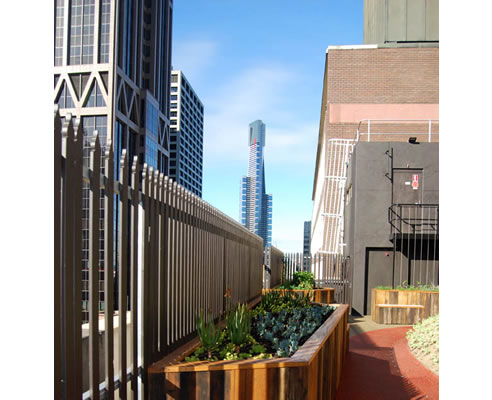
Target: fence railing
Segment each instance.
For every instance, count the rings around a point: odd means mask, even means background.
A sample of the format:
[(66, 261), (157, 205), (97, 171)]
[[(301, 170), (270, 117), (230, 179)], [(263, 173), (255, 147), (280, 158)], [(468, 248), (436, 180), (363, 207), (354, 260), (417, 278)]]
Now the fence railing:
[(434, 285), (439, 285), (439, 204), (392, 204), (388, 210), (388, 221), (390, 225), (390, 237), (393, 244), (393, 273), (392, 279), (393, 285), (403, 284), (406, 280), (409, 284), (415, 285), (419, 284)]
[[(105, 398), (114, 398), (117, 387), (119, 398), (146, 398), (146, 368), (193, 336), (195, 331), (195, 318), (200, 309), (209, 310), (211, 318), (216, 318), (226, 309), (225, 292), (230, 289), (230, 304), (248, 301), (261, 294), (263, 246), (262, 239), (190, 192), (145, 164), (141, 168), (136, 157), (130, 161), (125, 150), (121, 153), (118, 181), (113, 180), (115, 157), (109, 143), (103, 155), (96, 131), (90, 142), (90, 168), (83, 167), (83, 132), (81, 122), (68, 115), (63, 122), (55, 109), (54, 134), (54, 217), (55, 361), (54, 387), (56, 399), (96, 399), (103, 393)], [(90, 182), (88, 223), (89, 253), (89, 342), (88, 367), (82, 364), (82, 275), (81, 271), (82, 215), (82, 181)], [(100, 346), (99, 275), (99, 269), (104, 269), (104, 345)], [(99, 225), (104, 225), (104, 266), (99, 265), (100, 238)], [(114, 329), (115, 308), (119, 327), (116, 353), (119, 365), (115, 365)], [(89, 387), (85, 394), (82, 381), (84, 367), (88, 369)], [(115, 305), (113, 286), (116, 271), (118, 278), (118, 300)], [(104, 358), (104, 375), (99, 370), (100, 358)], [(114, 211), (115, 195), (119, 213)], [(105, 205), (101, 211), (101, 194)], [(112, 251), (115, 241), (118, 248)]]
[(301, 253), (289, 253), (284, 256), (284, 280), (292, 280), (294, 272), (299, 271), (308, 271), (314, 274), (316, 288), (330, 287), (335, 289), (335, 301), (340, 304), (352, 304), (352, 293), (353, 273), (350, 258), (337, 254), (318, 253), (313, 255), (304, 255)]
[(283, 271), (284, 253), (280, 250), (273, 246), (265, 248), (265, 258), (264, 275), (263, 288), (268, 289), (273, 288), (278, 285), (282, 283)]

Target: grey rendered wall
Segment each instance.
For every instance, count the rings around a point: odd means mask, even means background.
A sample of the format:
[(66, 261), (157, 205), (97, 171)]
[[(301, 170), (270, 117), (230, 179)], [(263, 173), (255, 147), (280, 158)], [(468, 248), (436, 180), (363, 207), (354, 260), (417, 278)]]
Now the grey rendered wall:
[(388, 221), (388, 209), (391, 204), (392, 185), (390, 179), (384, 175), (391, 173), (388, 155), (393, 147), (393, 168), (423, 168), (424, 179), (422, 183), (423, 187), (423, 203), (439, 204), (439, 169), (438, 144), (431, 143), (411, 144), (407, 143), (361, 142), (356, 145), (350, 161), (348, 173), (347, 188), (352, 187), (351, 200), (346, 204), (345, 223), (345, 255), (350, 256), (354, 270), (353, 279), (353, 307), (359, 314), (364, 314), (364, 309), (366, 270), (366, 254), (370, 249), (389, 248), (393, 246), (389, 236), (390, 228)]
[(379, 44), (391, 42), (428, 42), (439, 41), (439, 0), (364, 0), (364, 44)]

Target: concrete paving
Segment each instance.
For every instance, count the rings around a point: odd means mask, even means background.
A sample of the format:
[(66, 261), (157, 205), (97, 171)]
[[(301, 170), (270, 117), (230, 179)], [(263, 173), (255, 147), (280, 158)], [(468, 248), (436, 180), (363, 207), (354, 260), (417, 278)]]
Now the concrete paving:
[(363, 333), (367, 332), (381, 329), (399, 327), (410, 326), (412, 325), (406, 325), (384, 324), (379, 324), (373, 321), (370, 315), (365, 316), (361, 316), (351, 315), (349, 318), (350, 329), (349, 333), (350, 337)]

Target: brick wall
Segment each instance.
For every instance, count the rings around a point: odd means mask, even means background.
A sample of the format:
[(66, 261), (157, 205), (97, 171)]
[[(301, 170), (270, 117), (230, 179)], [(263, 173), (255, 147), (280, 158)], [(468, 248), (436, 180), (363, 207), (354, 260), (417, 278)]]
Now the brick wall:
[(327, 103), (348, 103), (395, 104), (416, 103), (437, 104), (439, 97), (438, 79), (439, 77), (438, 48), (378, 48), (374, 49), (357, 49), (329, 50), (327, 56)]
[[(324, 124), (323, 128), (325, 139), (334, 138), (343, 138), (348, 139), (356, 136), (358, 122), (350, 122), (330, 123), (329, 104), (439, 104), (439, 48), (377, 48), (375, 49), (330, 49), (327, 54), (327, 61), (325, 75), (325, 95), (326, 100), (323, 118)], [(428, 124), (422, 123), (377, 124), (373, 123), (371, 127), (371, 132), (396, 132), (423, 133), (417, 137), (423, 140), (428, 132)], [(400, 136), (383, 136), (371, 135), (371, 141), (406, 141), (408, 137)], [(439, 123), (432, 123), (432, 133), (439, 133)], [(367, 123), (361, 123), (360, 132), (367, 132)], [(438, 140), (438, 136), (433, 137), (433, 141)]]

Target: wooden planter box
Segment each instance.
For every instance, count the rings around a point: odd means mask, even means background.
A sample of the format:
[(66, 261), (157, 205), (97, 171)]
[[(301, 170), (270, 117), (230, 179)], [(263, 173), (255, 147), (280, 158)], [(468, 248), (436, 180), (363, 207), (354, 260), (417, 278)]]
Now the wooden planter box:
[[(326, 304), (331, 304), (335, 303), (335, 288), (318, 288), (320, 289), (306, 290), (290, 290), (298, 293), (302, 293), (305, 295), (310, 292), (313, 293), (313, 297), (312, 301), (314, 302)], [(283, 293), (287, 291), (287, 289), (278, 289), (272, 288), (274, 289), (262, 289), (262, 295), (270, 291), (279, 291)]]
[(433, 291), (390, 290), (373, 288), (371, 296), (371, 313), (373, 321), (382, 324), (404, 324), (408, 325), (417, 323), (428, 317), (435, 315), (439, 313), (439, 292)]
[(186, 355), (191, 354), (197, 346), (191, 346), (187, 349), (181, 349), (151, 366), (148, 371), (149, 385), (151, 398), (186, 399), (277, 399), (281, 398), (298, 400), (307, 399), (333, 399), (341, 378), (341, 373), (348, 346), (348, 305), (338, 305), (333, 313), (298, 350), (292, 357), (263, 360), (222, 361), (212, 362), (203, 361), (186, 363), (180, 363)]

